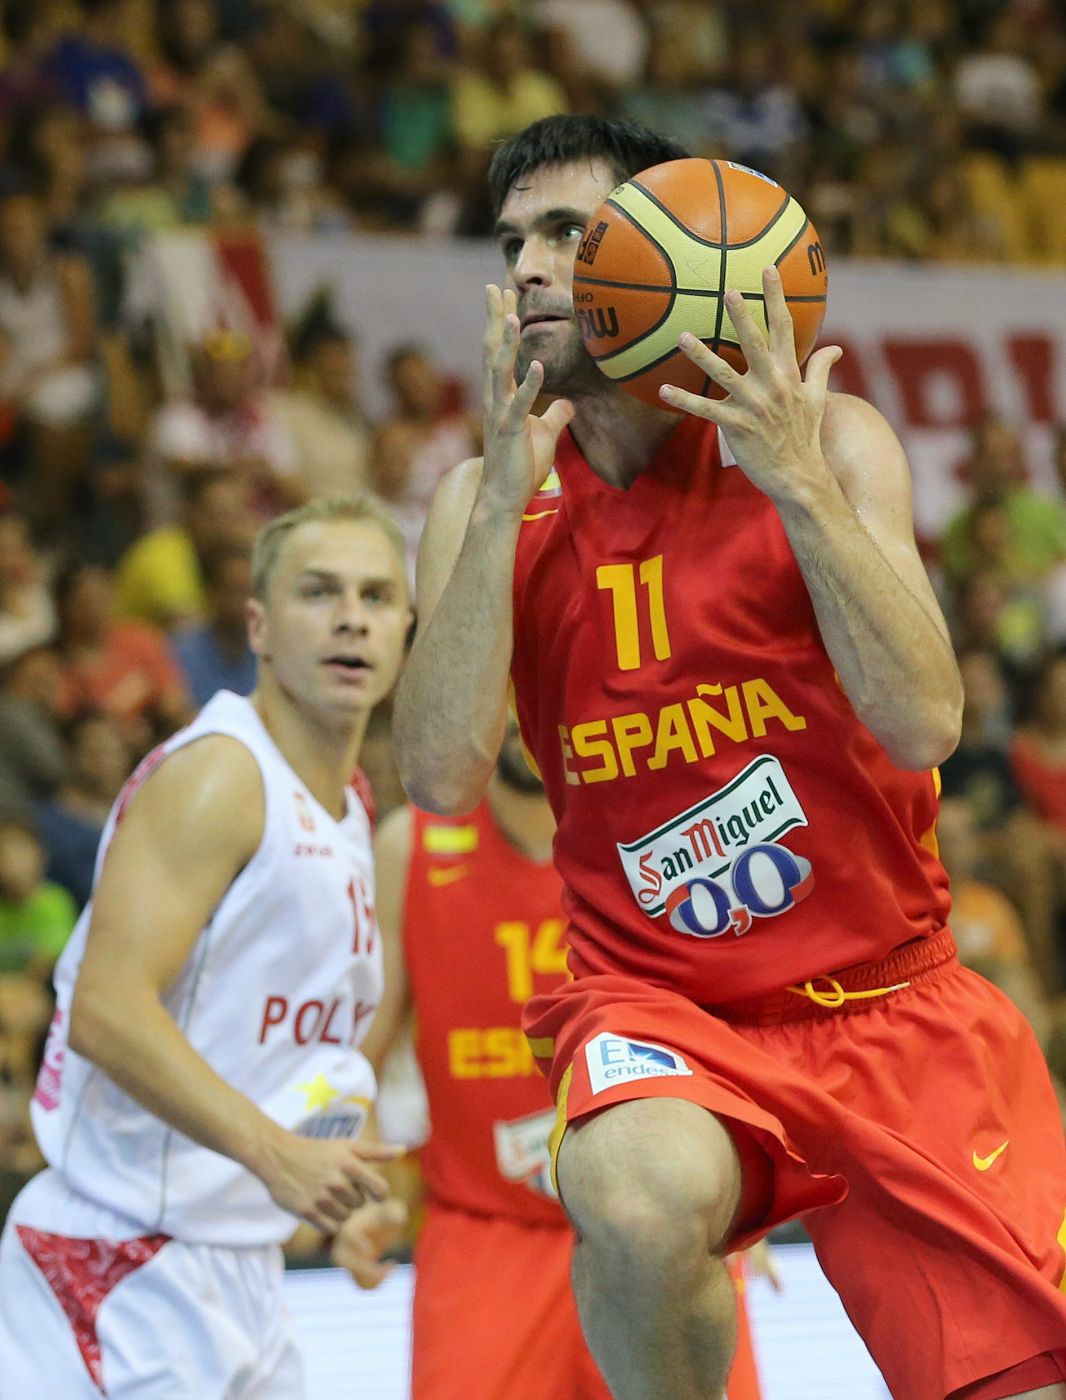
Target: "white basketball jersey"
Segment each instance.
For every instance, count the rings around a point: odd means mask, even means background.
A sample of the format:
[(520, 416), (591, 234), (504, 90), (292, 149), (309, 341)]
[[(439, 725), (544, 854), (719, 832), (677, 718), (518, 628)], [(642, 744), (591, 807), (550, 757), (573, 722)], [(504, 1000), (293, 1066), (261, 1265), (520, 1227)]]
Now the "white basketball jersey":
[[(223, 690), (208, 703), (196, 720), (144, 760), (115, 804), (103, 835), (95, 873), (98, 881), (110, 838), (135, 789), (173, 751), (207, 735), (222, 734), (241, 741), (259, 763), (265, 794), (265, 823), (260, 846), (225, 894), (163, 1003), (190, 1043), (219, 1074), (279, 1123), (311, 1137), (355, 1137), (363, 1127), (375, 1087), (372, 1068), (357, 1049), (383, 986), (380, 939), (373, 909), (373, 874), (369, 819), (354, 789), (347, 792), (348, 812), (339, 823), (324, 810), (281, 755), (249, 701)], [(35, 1131), (45, 1157), (75, 1191), (128, 1217), (146, 1233), (163, 1232), (188, 1242), (245, 1246), (284, 1241), (294, 1230), (295, 1219), (275, 1206), (262, 1182), (239, 1164), (192, 1141), (143, 1109), (91, 1062), (71, 1051), (67, 1042), (69, 1010), (91, 916), (91, 903), (83, 914), (56, 968), (57, 1007), (32, 1107)]]

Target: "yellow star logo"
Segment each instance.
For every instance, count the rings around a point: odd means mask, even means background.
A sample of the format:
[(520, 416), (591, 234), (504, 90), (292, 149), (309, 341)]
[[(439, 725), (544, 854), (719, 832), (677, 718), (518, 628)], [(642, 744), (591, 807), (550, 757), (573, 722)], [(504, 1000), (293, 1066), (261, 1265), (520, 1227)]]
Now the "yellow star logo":
[(305, 1109), (309, 1111), (313, 1109), (323, 1109), (328, 1107), (336, 1100), (338, 1092), (322, 1072), (318, 1072), (312, 1080), (296, 1086), (297, 1090), (304, 1093), (306, 1098)]

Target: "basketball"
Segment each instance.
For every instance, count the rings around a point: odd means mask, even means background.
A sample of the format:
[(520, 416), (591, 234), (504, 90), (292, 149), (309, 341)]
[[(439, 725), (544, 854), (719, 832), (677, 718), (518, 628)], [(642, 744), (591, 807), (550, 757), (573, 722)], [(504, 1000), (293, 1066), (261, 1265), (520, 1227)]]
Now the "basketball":
[(577, 253), (573, 283), (575, 314), (586, 348), (601, 370), (637, 398), (663, 409), (657, 390), (666, 382), (711, 398), (725, 393), (678, 349), (679, 334), (688, 330), (739, 371), (746, 367), (724, 299), (727, 289), (740, 290), (757, 325), (767, 331), (761, 274), (765, 266), (777, 265), (794, 326), (797, 356), (801, 365), (814, 346), (824, 315), (829, 281), (819, 236), (799, 203), (768, 176), (729, 161), (687, 157), (645, 169), (615, 189), (593, 215)]

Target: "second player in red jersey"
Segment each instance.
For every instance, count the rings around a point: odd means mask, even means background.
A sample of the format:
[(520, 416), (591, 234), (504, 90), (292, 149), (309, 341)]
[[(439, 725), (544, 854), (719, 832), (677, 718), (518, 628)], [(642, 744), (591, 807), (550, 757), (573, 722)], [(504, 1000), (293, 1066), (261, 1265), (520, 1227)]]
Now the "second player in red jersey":
[[(1012, 1006), (956, 959), (944, 875), (935, 854), (935, 767), (957, 742), (962, 690), (944, 620), (914, 544), (908, 466), (892, 429), (868, 403), (827, 390), (836, 347), (819, 349), (801, 372), (780, 275), (766, 268), (759, 297), (723, 296), (747, 366), (742, 374), (688, 335), (679, 345), (723, 398), (663, 389), (664, 411), (638, 402), (600, 374), (577, 334), (572, 299), (574, 259), (590, 218), (616, 184), (683, 151), (629, 124), (576, 116), (537, 122), (498, 149), (489, 175), (508, 287), (487, 289), (484, 460), (459, 467), (435, 499), (419, 561), (419, 632), (397, 697), (395, 735), (404, 785), (424, 807), (457, 813), (477, 800), (502, 736), (509, 687), (560, 824), (555, 856), (566, 883), (575, 981), (527, 1006), (526, 1031), (556, 1095), (555, 1162), (560, 1195), (577, 1231), (573, 1279), (586, 1335), (616, 1400), (719, 1400), (734, 1340), (734, 1308), (723, 1255), (784, 1219), (803, 1214), (823, 1265), (898, 1400), (1066, 1399), (1066, 1151), (1054, 1096), (1037, 1042)], [(531, 411), (541, 389), (557, 396), (539, 416)]]
[[(583, 1340), (569, 1282), (573, 1235), (551, 1185), (548, 1140), (555, 1116), (548, 1089), (520, 1027), (521, 1010), (532, 995), (554, 991), (567, 980), (561, 881), (550, 859), (554, 822), (541, 785), (525, 763), (516, 727), (511, 727), (484, 802), (467, 816), (448, 820), (408, 808), (391, 813), (378, 834), (377, 910), (385, 942), (386, 992), (366, 1042), (369, 1057), (380, 1063), (412, 1012), (431, 1129), (420, 1158), (428, 1202), (416, 1247), (412, 1350), (412, 1400), (605, 1400), (608, 1392)], [(728, 1400), (760, 1400), (754, 1358), (746, 1333), (729, 1383)], [(357, 1216), (334, 1250), (358, 1246), (361, 1221)]]

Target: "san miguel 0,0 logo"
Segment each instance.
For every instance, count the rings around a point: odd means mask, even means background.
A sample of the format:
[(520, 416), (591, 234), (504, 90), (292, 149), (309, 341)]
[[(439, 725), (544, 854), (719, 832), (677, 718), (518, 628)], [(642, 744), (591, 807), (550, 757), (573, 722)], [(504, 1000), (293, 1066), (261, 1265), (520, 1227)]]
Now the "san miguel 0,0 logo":
[(792, 828), (809, 823), (777, 757), (764, 755), (755, 760), (723, 788), (636, 841), (617, 845), (621, 861), (638, 906), (652, 919), (664, 915), (676, 931), (703, 938), (746, 933), (755, 918), (774, 917), (787, 911), (809, 894), (814, 882), (810, 862), (777, 842)]

